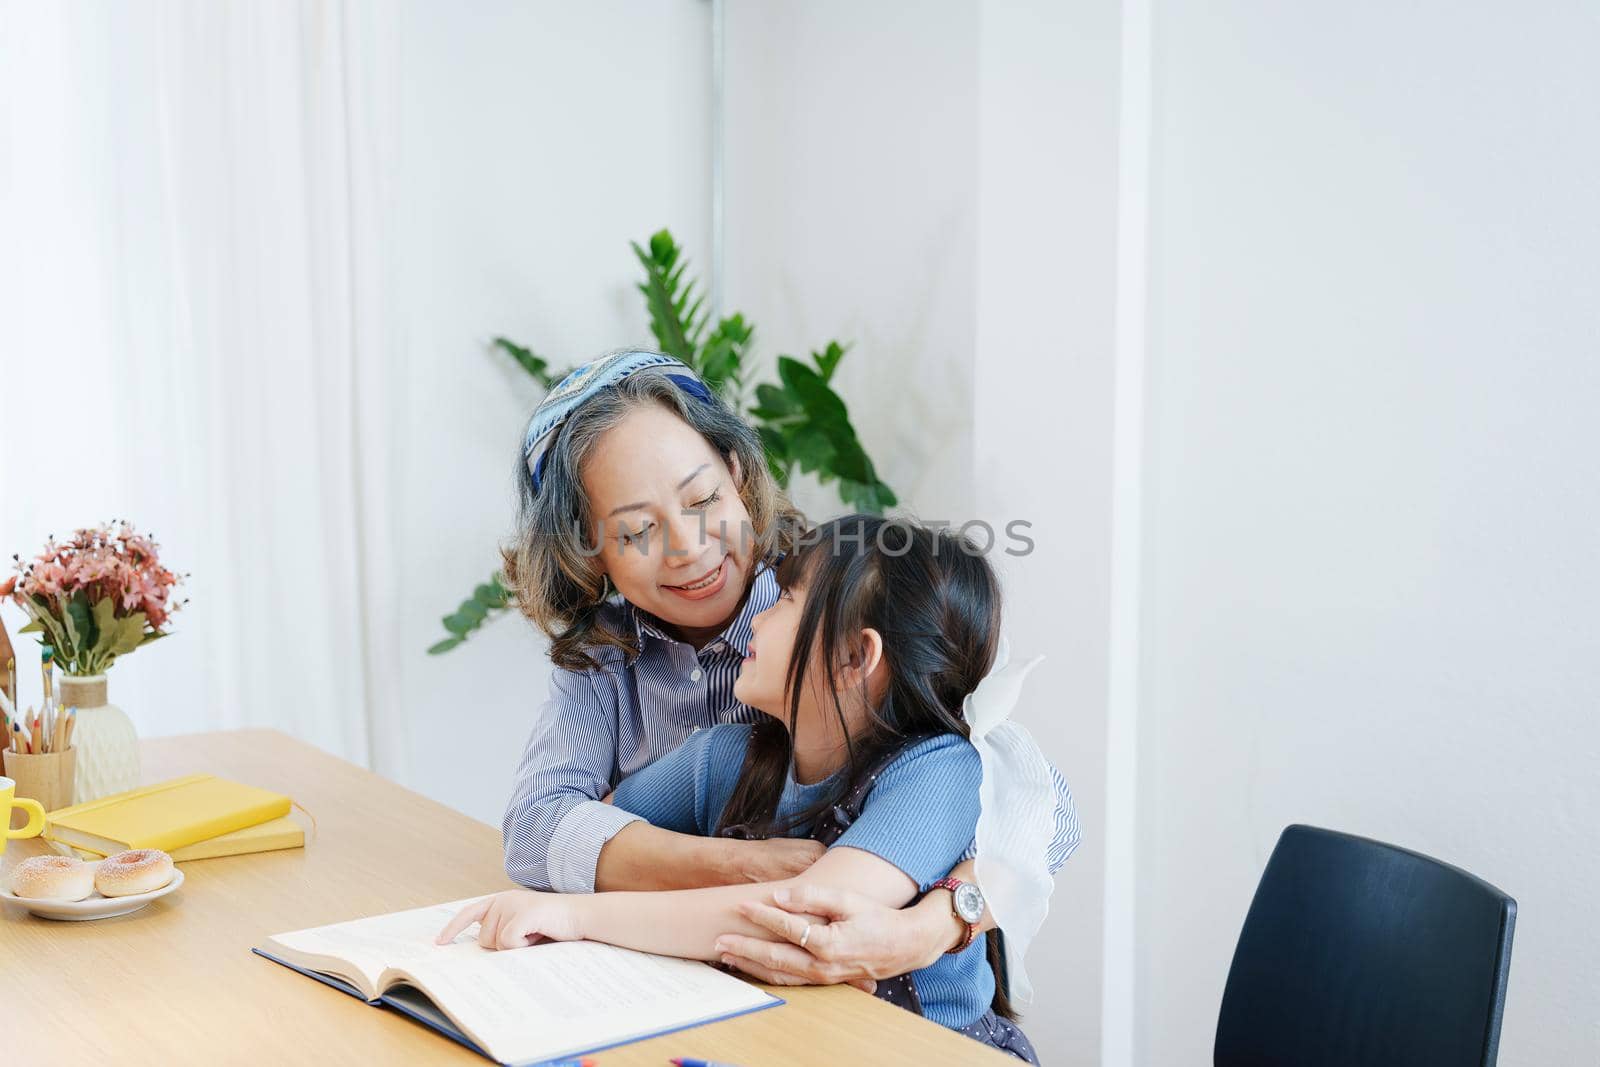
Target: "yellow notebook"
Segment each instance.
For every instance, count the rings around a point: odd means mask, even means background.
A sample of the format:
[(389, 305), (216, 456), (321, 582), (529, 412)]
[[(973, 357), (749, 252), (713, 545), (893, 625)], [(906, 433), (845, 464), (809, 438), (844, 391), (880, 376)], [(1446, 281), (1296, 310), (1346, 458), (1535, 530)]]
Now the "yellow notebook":
[[(172, 850), (170, 854), (173, 860), (180, 863), (194, 860), (299, 848), (305, 845), (305, 830), (291, 817), (284, 817), (235, 831)], [(103, 860), (104, 854), (83, 848), (76, 848), (64, 842), (52, 841), (51, 845), (59, 853), (91, 861)]]
[(289, 815), (289, 797), (201, 773), (164, 782), (48, 813), (44, 837), (108, 856), (127, 849), (151, 848), (171, 851)]

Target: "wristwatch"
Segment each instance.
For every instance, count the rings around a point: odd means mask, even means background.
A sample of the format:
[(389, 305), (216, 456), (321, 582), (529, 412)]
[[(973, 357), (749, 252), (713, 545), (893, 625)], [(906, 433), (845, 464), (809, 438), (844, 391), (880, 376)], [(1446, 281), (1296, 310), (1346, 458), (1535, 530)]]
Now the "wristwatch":
[(966, 927), (966, 935), (959, 944), (948, 950), (946, 954), (957, 954), (969, 947), (975, 938), (986, 907), (984, 896), (976, 885), (947, 876), (932, 884), (931, 889), (944, 888), (952, 892), (952, 909), (954, 914)]

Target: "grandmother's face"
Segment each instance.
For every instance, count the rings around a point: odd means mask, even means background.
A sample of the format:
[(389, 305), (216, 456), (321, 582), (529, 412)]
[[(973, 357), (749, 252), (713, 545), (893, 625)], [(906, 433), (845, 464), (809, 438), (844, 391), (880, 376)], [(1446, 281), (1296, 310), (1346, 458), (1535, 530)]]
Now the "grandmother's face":
[(582, 478), (592, 517), (602, 538), (597, 561), (626, 599), (677, 629), (680, 636), (697, 643), (721, 630), (740, 609), (752, 567), (754, 543), (748, 512), (737, 490), (739, 470), (736, 458), (731, 467), (699, 433), (667, 408), (654, 404), (635, 410), (602, 437), (584, 465)]

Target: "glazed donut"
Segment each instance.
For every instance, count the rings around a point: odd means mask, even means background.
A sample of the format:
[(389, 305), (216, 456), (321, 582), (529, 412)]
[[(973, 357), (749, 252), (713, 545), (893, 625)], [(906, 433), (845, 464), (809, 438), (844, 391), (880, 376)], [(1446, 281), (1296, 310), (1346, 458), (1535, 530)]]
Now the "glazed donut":
[(19, 898), (77, 901), (88, 897), (95, 887), (94, 866), (78, 859), (61, 855), (48, 855), (29, 858), (16, 865), (11, 874), (11, 890)]
[(94, 877), (94, 887), (106, 897), (124, 896), (154, 891), (166, 885), (172, 880), (174, 872), (173, 862), (168, 854), (159, 850), (146, 849), (125, 851), (111, 856), (100, 862)]

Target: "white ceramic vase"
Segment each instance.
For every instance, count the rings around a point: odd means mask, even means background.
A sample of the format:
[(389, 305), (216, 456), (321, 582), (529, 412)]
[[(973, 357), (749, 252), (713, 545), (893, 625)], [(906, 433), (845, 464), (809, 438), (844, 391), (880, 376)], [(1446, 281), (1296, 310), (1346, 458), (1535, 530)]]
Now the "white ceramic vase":
[(132, 721), (122, 709), (107, 702), (106, 674), (89, 676), (66, 676), (61, 679), (60, 702), (65, 706), (78, 708), (71, 747), (77, 750), (73, 803), (77, 804), (135, 788), (140, 783), (140, 768), (137, 738)]

